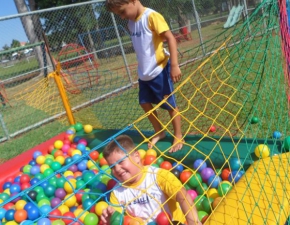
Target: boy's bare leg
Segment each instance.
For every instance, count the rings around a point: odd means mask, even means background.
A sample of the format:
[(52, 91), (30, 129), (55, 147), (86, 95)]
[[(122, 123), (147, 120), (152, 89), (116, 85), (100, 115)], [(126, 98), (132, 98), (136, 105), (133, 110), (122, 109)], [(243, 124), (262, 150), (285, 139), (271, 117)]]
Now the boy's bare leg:
[[(161, 131), (162, 129), (160, 122), (157, 119), (158, 116), (156, 111), (154, 111), (152, 115), (151, 113), (148, 117), (149, 120), (153, 126), (155, 133), (155, 134), (148, 144), (148, 149), (150, 149), (160, 140), (164, 138), (165, 138), (166, 135), (164, 131)], [(141, 106), (146, 113), (151, 110), (153, 109), (153, 107), (151, 103), (143, 103), (145, 104), (141, 104)]]
[(169, 113), (171, 118), (175, 118), (172, 121), (173, 126), (174, 130), (174, 138), (171, 149), (169, 150), (170, 154), (171, 152), (175, 152), (182, 149), (184, 140), (183, 140), (182, 136), (181, 125), (181, 119), (180, 115), (176, 115), (178, 112), (178, 108), (174, 109), (176, 110), (168, 110)]

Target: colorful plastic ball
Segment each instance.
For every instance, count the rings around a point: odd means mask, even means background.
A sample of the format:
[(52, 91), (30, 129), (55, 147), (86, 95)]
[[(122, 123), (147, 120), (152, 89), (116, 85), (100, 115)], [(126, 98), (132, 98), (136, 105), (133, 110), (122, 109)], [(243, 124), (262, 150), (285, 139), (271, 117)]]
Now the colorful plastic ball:
[(55, 161), (51, 163), (50, 168), (54, 171), (55, 171), (59, 170), (62, 166), (59, 162)]
[(83, 171), (87, 169), (87, 163), (83, 161), (81, 161), (81, 162), (77, 164), (77, 167), (79, 171)]
[(29, 188), (31, 186), (30, 183), (24, 183), (22, 184), (21, 185), (21, 190), (25, 190)]
[(79, 122), (77, 122), (74, 126), (74, 127), (76, 131), (77, 132), (83, 130), (83, 125)]
[(20, 177), (20, 181), (21, 185), (22, 183), (26, 183), (30, 181), (30, 176), (26, 174), (22, 174)]
[(125, 219), (123, 221), (123, 225), (129, 225), (131, 220), (131, 217), (127, 215), (125, 215), (123, 219)]
[(202, 178), (200, 174), (198, 173), (196, 173), (192, 175), (189, 180), (188, 183), (190, 186), (190, 187), (195, 188), (197, 188), (202, 182)]
[(75, 180), (72, 180), (65, 182), (64, 187), (64, 191), (65, 189), (66, 193), (73, 193), (74, 189), (75, 191), (76, 185), (76, 181)]
[(200, 172), (204, 169), (207, 168), (207, 165), (205, 161), (201, 159), (198, 159), (194, 161), (193, 168), (199, 172)]
[(86, 210), (90, 210), (91, 208), (94, 204), (94, 200), (90, 198), (86, 199), (82, 202), (83, 209)]
[(259, 122), (259, 118), (254, 116), (255, 117), (252, 117), (250, 122), (252, 123), (250, 124), (257, 124)]
[(173, 162), (172, 165), (172, 167), (180, 172), (182, 172), (184, 169), (183, 165), (180, 164), (176, 162)]
[(2, 208), (0, 208), (0, 220), (1, 220), (5, 217), (6, 209)]
[(8, 188), (10, 188), (10, 187), (12, 184), (12, 182), (5, 182), (2, 187), (3, 191), (4, 190)]
[(138, 217), (134, 217), (133, 219), (132, 217), (129, 223), (129, 225), (144, 225), (144, 223), (142, 219)]
[(265, 158), (269, 156), (270, 154), (270, 150), (267, 145), (263, 144), (259, 144), (255, 149), (255, 155), (259, 158)]
[(83, 128), (85, 133), (91, 133), (93, 129), (93, 126), (91, 125), (87, 125), (89, 124), (85, 125), (84, 126)]
[(52, 223), (52, 225), (65, 225), (65, 223), (60, 219), (56, 219), (58, 220), (54, 220)]
[(43, 205), (39, 208), (41, 213), (44, 214), (48, 214), (52, 209), (51, 205)]
[(39, 213), (39, 208), (33, 205), (29, 210), (27, 210), (28, 215), (28, 219), (30, 220), (34, 220), (38, 218), (39, 218), (40, 214), (39, 215), (40, 211)]
[(86, 145), (82, 144), (83, 143), (78, 143), (77, 147), (76, 148), (82, 152), (86, 151)]
[(228, 179), (230, 183), (231, 181), (231, 183), (233, 182), (237, 183), (242, 176), (243, 176), (244, 172), (242, 171), (232, 171), (231, 174), (230, 174)]
[(102, 201), (98, 202), (95, 206), (95, 213), (99, 216), (101, 216), (104, 209), (106, 209), (108, 207), (108, 203), (104, 201)]
[(289, 151), (290, 149), (290, 136), (288, 136), (284, 139), (283, 146), (286, 151)]
[(92, 160), (95, 161), (97, 160), (99, 156), (99, 152), (97, 151), (92, 151), (92, 153), (91, 151), (89, 155)]
[(222, 180), (219, 176), (215, 175), (213, 175), (209, 177), (207, 183), (209, 187), (213, 188), (217, 188), (220, 183), (221, 181), (222, 183)]
[(282, 136), (281, 132), (277, 131), (274, 131), (272, 136), (273, 136), (274, 139), (280, 139)]
[(16, 184), (12, 184), (9, 189), (11, 194), (14, 193), (18, 193), (22, 190), (21, 189), (20, 185)]
[(212, 206), (211, 205), (214, 200), (213, 198), (205, 198), (202, 202), (202, 206), (203, 210), (209, 214), (209, 212), (210, 214), (212, 210)]
[(232, 186), (229, 182), (223, 181), (223, 183), (222, 181), (218, 187), (218, 193), (220, 197), (223, 197), (224, 196), (231, 190)]
[(76, 198), (75, 195), (68, 194), (68, 196), (67, 194), (64, 200), (64, 205), (68, 206), (69, 208), (75, 206), (76, 202)]
[(155, 163), (156, 159), (156, 157), (152, 155), (146, 155), (144, 159), (144, 160), (143, 164), (146, 165), (150, 165), (154, 163)]
[(172, 168), (172, 164), (170, 163), (171, 162), (165, 161), (160, 164), (160, 168), (167, 170), (170, 170)]
[(67, 193), (66, 192), (63, 188), (57, 188), (55, 191), (55, 197), (56, 197), (62, 200), (64, 199)]
[(208, 188), (207, 184), (206, 183), (203, 183), (199, 184), (197, 188), (196, 189), (196, 190), (198, 194), (199, 195), (203, 195), (204, 193)]
[(15, 209), (17, 210), (24, 209), (24, 207), (27, 203), (25, 200), (21, 199), (22, 200), (18, 200), (15, 204)]
[(45, 189), (44, 187), (44, 192), (47, 197), (51, 197), (54, 196), (55, 191), (56, 189), (56, 187), (50, 184), (49, 183), (46, 187)]
[(39, 201), (37, 205), (38, 205), (39, 208), (44, 205), (51, 205), (50, 202), (51, 201), (47, 198), (45, 197), (43, 198)]
[(180, 175), (180, 181), (183, 183), (187, 182), (189, 180), (193, 173), (189, 170), (183, 170)]
[(61, 216), (61, 211), (58, 209), (53, 209), (49, 214), (49, 218), (51, 221), (56, 220)]
[(198, 218), (201, 222), (205, 216), (208, 216), (208, 213), (204, 211), (198, 211)]
[(229, 168), (226, 168), (222, 170), (221, 176), (222, 180), (228, 180), (228, 178), (231, 172)]
[[(25, 165), (23, 168), (23, 173), (28, 174), (30, 174), (30, 171), (32, 166), (30, 165)], [(41, 157), (40, 155), (39, 157)]]
[(74, 213), (72, 212), (67, 212), (63, 214), (63, 216), (62, 220), (63, 220), (65, 224), (69, 224), (73, 222), (73, 220), (75, 217)]
[(94, 225), (98, 224), (99, 220), (98, 216), (95, 214), (93, 213), (89, 213), (85, 216), (84, 221), (84, 225)]
[(146, 155), (146, 151), (143, 149), (139, 149), (138, 152), (140, 156), (141, 159), (144, 159)]
[(208, 181), (209, 177), (212, 177), (210, 176), (215, 175), (215, 173), (213, 169), (208, 167), (206, 168), (204, 168), (201, 172), (201, 176), (203, 181), (206, 182)]
[(212, 203), (212, 208), (215, 209), (222, 200), (224, 198), (220, 197), (217, 197), (217, 199), (216, 197)]
[(39, 156), (43, 154), (39, 151), (35, 151), (33, 154), (33, 159), (35, 159)]
[(19, 223), (27, 219), (28, 216), (26, 210), (22, 209), (18, 209), (20, 210), (16, 210), (14, 216), (14, 220), (18, 223)]
[(6, 221), (10, 221), (14, 220), (15, 209), (10, 209), (6, 211), (5, 216)]
[(146, 153), (146, 155), (151, 155), (155, 157), (157, 157), (157, 154), (156, 150), (152, 149), (148, 149)]
[(60, 210), (62, 215), (65, 213), (70, 211), (69, 207), (65, 205), (61, 205), (57, 208)]
[(62, 156), (57, 156), (55, 159), (55, 161), (59, 162), (62, 166), (63, 165), (65, 161), (65, 158)]
[(120, 212), (116, 211), (112, 214), (112, 215), (110, 219), (110, 225), (117, 225), (122, 224), (123, 218), (123, 216)]
[[(175, 169), (174, 169), (170, 171), (172, 172), (170, 173), (173, 173), (179, 180), (181, 172), (179, 170)], [(157, 166), (158, 166), (158, 165), (157, 164)]]
[(33, 166), (32, 166), (30, 170), (30, 174), (33, 175), (37, 175), (35, 174), (40, 173), (40, 167), (37, 165)]
[(60, 198), (55, 197), (51, 199), (50, 203), (52, 208), (54, 208), (60, 205), (62, 201)]
[(206, 196), (209, 198), (215, 199), (215, 198), (219, 197), (218, 190), (215, 188), (209, 188), (206, 193)]
[(229, 159), (230, 170), (231, 168), (232, 172), (234, 170), (238, 170), (242, 168), (242, 164), (239, 158), (233, 157)]
[(194, 203), (196, 207), (196, 208), (198, 211), (203, 210), (202, 205), (203, 200), (206, 198), (206, 197), (202, 195), (199, 195), (195, 198)]
[(193, 201), (198, 195), (196, 191), (192, 189), (188, 190), (187, 191), (188, 195), (190, 196)]
[(41, 219), (37, 221), (37, 225), (51, 225), (51, 221), (47, 218), (41, 218)]
[(63, 146), (63, 141), (59, 140), (56, 140), (54, 143), (54, 147), (57, 149), (61, 149)]
[(172, 222), (169, 221), (171, 221), (171, 217), (168, 213), (164, 212), (162, 212), (158, 214), (156, 218), (156, 221), (157, 225), (168, 225)]

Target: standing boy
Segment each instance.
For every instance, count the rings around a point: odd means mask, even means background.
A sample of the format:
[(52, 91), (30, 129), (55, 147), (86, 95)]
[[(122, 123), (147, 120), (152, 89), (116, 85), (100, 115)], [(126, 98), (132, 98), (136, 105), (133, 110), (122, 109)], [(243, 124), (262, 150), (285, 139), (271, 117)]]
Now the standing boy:
[[(114, 188), (110, 195), (110, 201), (114, 207), (109, 206), (107, 209), (103, 210), (101, 218), (104, 224), (110, 224), (110, 219), (115, 210), (122, 212), (124, 207), (125, 212), (131, 216), (141, 218), (143, 221), (148, 223), (154, 221), (159, 213), (163, 211), (169, 214), (173, 221), (176, 221), (177, 224), (181, 224), (185, 223), (185, 217), (188, 225), (202, 225), (198, 218), (196, 209), (191, 198), (179, 180), (169, 171), (164, 169), (147, 166), (142, 166), (141, 158), (131, 138), (126, 135), (121, 135), (109, 143), (104, 150), (103, 154), (111, 169), (112, 173), (119, 182), (121, 182), (121, 186)], [(120, 205), (123, 207), (116, 207)]]
[[(174, 91), (173, 83), (178, 82), (181, 78), (181, 72), (178, 63), (177, 45), (174, 37), (162, 15), (152, 9), (144, 7), (139, 0), (106, 0), (106, 6), (108, 10), (118, 15), (123, 19), (127, 19), (132, 42), (137, 55), (138, 65), (139, 87), (139, 102), (141, 106), (146, 113), (153, 109), (153, 104), (157, 104), (170, 95)], [(181, 129), (181, 118), (179, 114), (174, 94), (167, 99), (167, 103), (160, 106), (168, 111), (172, 119), (172, 123), (174, 130), (174, 139), (169, 152), (175, 152), (179, 150), (183, 147), (183, 141)], [(148, 117), (153, 126), (155, 133), (153, 137), (148, 144), (149, 149), (153, 147), (158, 141), (164, 138), (166, 134), (158, 120), (158, 116), (156, 110), (148, 116)], [(163, 41), (168, 42), (169, 54), (163, 47)]]

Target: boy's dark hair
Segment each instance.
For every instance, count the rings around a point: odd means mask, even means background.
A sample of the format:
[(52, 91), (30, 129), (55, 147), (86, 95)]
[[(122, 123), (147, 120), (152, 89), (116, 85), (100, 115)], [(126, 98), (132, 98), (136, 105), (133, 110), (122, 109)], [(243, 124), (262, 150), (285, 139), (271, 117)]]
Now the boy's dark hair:
[(129, 136), (125, 135), (120, 135), (109, 143), (105, 148), (103, 152), (104, 159), (110, 156), (110, 154), (111, 154), (116, 151), (117, 152), (122, 152), (127, 151), (124, 153), (130, 153), (135, 147), (135, 145), (133, 141)]
[(108, 11), (112, 11), (112, 9), (117, 7), (117, 8), (125, 4), (128, 4), (134, 0), (106, 0), (105, 4), (106, 8)]

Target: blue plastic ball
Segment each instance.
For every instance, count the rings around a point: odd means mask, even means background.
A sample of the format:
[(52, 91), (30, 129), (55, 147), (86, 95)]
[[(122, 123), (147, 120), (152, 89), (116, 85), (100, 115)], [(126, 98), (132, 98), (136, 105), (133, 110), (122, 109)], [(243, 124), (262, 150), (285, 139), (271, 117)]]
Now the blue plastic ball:
[(14, 209), (11, 209), (7, 210), (5, 214), (5, 218), (7, 221), (11, 221), (15, 219), (14, 218), (15, 210)]
[(33, 205), (28, 211), (27, 209), (28, 219), (33, 221), (33, 220), (37, 219), (40, 215), (39, 208)]
[(9, 187), (13, 184), (10, 182), (5, 182), (2, 187), (3, 191), (4, 190), (8, 188), (11, 188)]
[(33, 159), (35, 159), (39, 156), (43, 154), (39, 151), (35, 151), (33, 154)]
[(5, 216), (6, 210), (4, 208), (0, 208), (0, 220), (2, 220)]
[(207, 167), (207, 165), (205, 161), (201, 159), (197, 159), (197, 161), (196, 159), (193, 165), (193, 168), (199, 172), (200, 172)]
[(179, 171), (180, 172), (182, 172), (184, 169), (183, 165), (179, 164), (176, 163), (178, 162), (173, 162), (172, 164), (173, 168)]
[(41, 218), (37, 223), (37, 225), (51, 225), (51, 221), (47, 218)]
[(233, 157), (235, 158), (230, 158), (229, 162), (231, 171), (233, 171), (238, 170), (242, 168), (242, 165), (240, 159)]
[(49, 214), (50, 213), (52, 209), (50, 205), (42, 205), (40, 208), (40, 212), (43, 214)]
[(235, 182), (235, 183), (239, 181), (239, 180), (244, 174), (244, 172), (242, 171), (232, 171), (229, 176), (228, 178), (229, 182)]
[(276, 139), (280, 139), (282, 136), (281, 132), (277, 131), (274, 131), (273, 134), (273, 138)]
[(222, 181), (222, 180), (219, 176), (215, 175), (211, 175), (213, 176), (210, 176), (207, 182), (208, 186), (211, 188), (217, 188), (218, 186)]
[(18, 193), (22, 190), (21, 189), (20, 185), (16, 184), (12, 184), (9, 189), (11, 194), (14, 193)]

